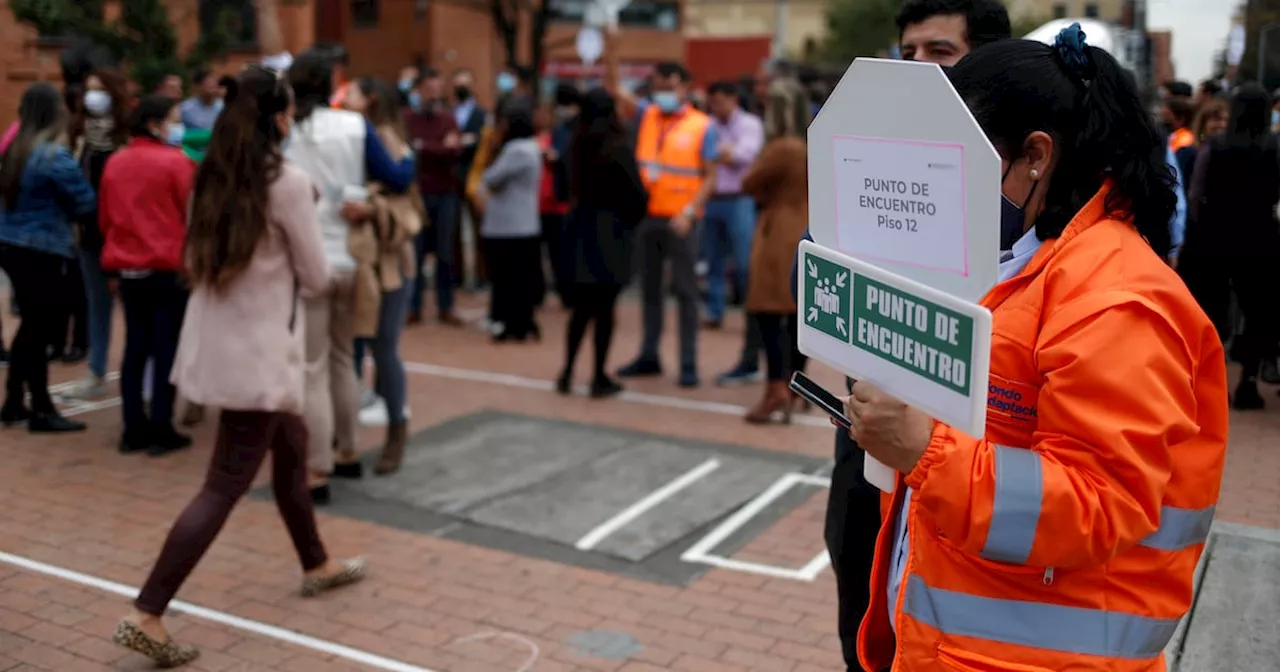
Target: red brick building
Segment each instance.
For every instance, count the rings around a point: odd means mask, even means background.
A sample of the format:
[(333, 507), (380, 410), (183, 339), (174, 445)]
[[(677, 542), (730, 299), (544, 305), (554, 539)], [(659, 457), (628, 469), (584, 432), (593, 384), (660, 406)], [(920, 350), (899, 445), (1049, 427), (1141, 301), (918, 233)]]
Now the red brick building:
[(1173, 33), (1167, 29), (1158, 31), (1149, 31), (1148, 35), (1151, 41), (1152, 67), (1152, 74), (1155, 85), (1159, 85), (1176, 80), (1176, 73), (1172, 57), (1172, 47)]
[[(353, 73), (391, 78), (418, 58), (446, 72), (465, 67), (476, 71), (478, 94), (483, 102), (492, 99), (493, 74), (506, 59), (483, 0), (280, 0), (280, 17), (287, 48), (294, 52), (320, 40), (344, 43), (351, 55)], [(8, 0), (0, 0), (0, 124), (12, 121), (21, 92), (34, 80), (59, 78), (58, 41), (40, 38), (32, 28), (15, 23), (8, 11)], [(680, 29), (680, 0), (634, 0), (620, 18), (619, 57), (626, 73), (643, 74), (657, 61), (682, 57), (685, 48)], [(251, 0), (166, 0), (182, 46), (193, 44), (204, 22), (216, 20), (221, 11), (232, 10), (245, 17), (242, 46), (232, 51), (216, 69), (236, 72), (246, 61), (259, 57), (255, 42)], [(546, 33), (546, 72), (549, 78), (589, 76), (595, 71), (582, 69), (573, 44), (587, 3), (583, 0), (547, 0), (554, 3), (556, 17)], [(118, 11), (122, 0), (106, 0), (104, 14), (109, 17)], [(527, 56), (527, 32), (521, 46)]]

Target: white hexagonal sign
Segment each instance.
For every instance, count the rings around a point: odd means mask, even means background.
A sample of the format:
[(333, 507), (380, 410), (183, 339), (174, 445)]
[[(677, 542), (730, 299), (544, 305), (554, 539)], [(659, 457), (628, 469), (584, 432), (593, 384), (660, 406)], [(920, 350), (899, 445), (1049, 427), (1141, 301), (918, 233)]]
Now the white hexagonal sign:
[(875, 59), (856, 59), (808, 130), (810, 233), (818, 244), (969, 302), (977, 302), (995, 283), (998, 275), (1000, 223), (1000, 158), (940, 67), (933, 64)]

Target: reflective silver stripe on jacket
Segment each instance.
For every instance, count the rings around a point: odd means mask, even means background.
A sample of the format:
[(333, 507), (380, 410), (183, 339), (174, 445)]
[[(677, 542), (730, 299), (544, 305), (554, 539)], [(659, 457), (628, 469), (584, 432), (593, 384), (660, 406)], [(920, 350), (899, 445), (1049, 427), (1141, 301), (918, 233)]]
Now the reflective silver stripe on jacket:
[(1042, 506), (1043, 480), (1040, 455), (1031, 450), (996, 445), (995, 450), (995, 490), (991, 524), (981, 556), (990, 560), (1015, 564), (1025, 564), (1030, 555)]
[(700, 168), (691, 168), (671, 166), (654, 161), (642, 161), (638, 163), (642, 169), (647, 170), (656, 171), (660, 174), (664, 174), (668, 173), (682, 176), (699, 177), (702, 173)]
[[(1013, 564), (1026, 564), (1030, 555), (1043, 505), (1043, 483), (1042, 457), (1035, 451), (999, 445), (995, 448), (995, 490), (991, 523), (981, 556), (986, 559)], [(1141, 542), (1142, 546), (1169, 551), (1177, 551), (1205, 542), (1214, 516), (1214, 507), (1191, 509), (1164, 506), (1161, 510), (1159, 529)]]
[(908, 579), (903, 606), (904, 614), (947, 635), (971, 637), (989, 641), (1068, 653), (1124, 659), (1145, 659), (1160, 656), (1173, 635), (1181, 619), (1161, 619), (1110, 611), (977, 596), (929, 586), (920, 576), (911, 575)]
[(1139, 545), (1166, 551), (1179, 551), (1205, 542), (1210, 531), (1216, 507), (1209, 507), (1201, 509), (1189, 509), (1167, 506), (1161, 508), (1160, 526), (1155, 532), (1142, 541)]

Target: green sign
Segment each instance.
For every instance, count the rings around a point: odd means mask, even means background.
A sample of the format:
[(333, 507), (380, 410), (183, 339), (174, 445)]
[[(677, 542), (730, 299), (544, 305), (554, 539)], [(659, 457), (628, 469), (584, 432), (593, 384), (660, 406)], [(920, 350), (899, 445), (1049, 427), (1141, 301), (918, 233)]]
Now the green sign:
[(805, 324), (845, 343), (851, 342), (851, 327), (849, 322), (852, 275), (850, 269), (811, 254), (806, 254), (803, 269), (803, 299), (801, 309), (804, 316)]
[(903, 291), (856, 274), (852, 280), (853, 299), (851, 328), (854, 346), (969, 397), (970, 360), (974, 333), (973, 319)]

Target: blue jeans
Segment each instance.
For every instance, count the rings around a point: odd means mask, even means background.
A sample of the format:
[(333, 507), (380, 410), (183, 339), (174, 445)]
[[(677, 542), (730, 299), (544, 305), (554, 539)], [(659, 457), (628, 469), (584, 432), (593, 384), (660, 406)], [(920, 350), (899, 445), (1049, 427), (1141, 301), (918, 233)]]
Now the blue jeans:
[(707, 203), (703, 231), (703, 252), (708, 263), (706, 317), (714, 322), (723, 319), (727, 300), (726, 259), (731, 254), (734, 261), (734, 284), (739, 297), (745, 296), (747, 285), (747, 272), (756, 218), (755, 207), (751, 197), (738, 195), (730, 197), (714, 197)]
[(96, 377), (106, 376), (111, 336), (112, 317), (114, 300), (109, 288), (107, 278), (101, 267), (100, 258), (97, 253), (79, 250), (79, 260), (86, 293), (89, 336), (89, 369)]
[(407, 378), (404, 365), (399, 352), (399, 341), (405, 325), (412, 285), (407, 283), (399, 289), (382, 293), (376, 337), (372, 339), (356, 339), (354, 354), (357, 378), (361, 378), (365, 347), (372, 347), (375, 366), (375, 376), (374, 391), (385, 401), (389, 422), (398, 423), (404, 420), (404, 411), (407, 400)]
[(454, 258), (458, 230), (459, 198), (454, 194), (424, 195), (424, 205), (430, 226), (421, 230), (415, 238), (415, 261), (419, 270), (413, 287), (410, 309), (417, 314), (422, 310), (427, 281), (421, 271), (422, 265), (428, 253), (434, 252), (436, 259), (435, 276), (438, 312), (444, 313), (452, 310), (454, 299), (454, 275), (457, 262)]

